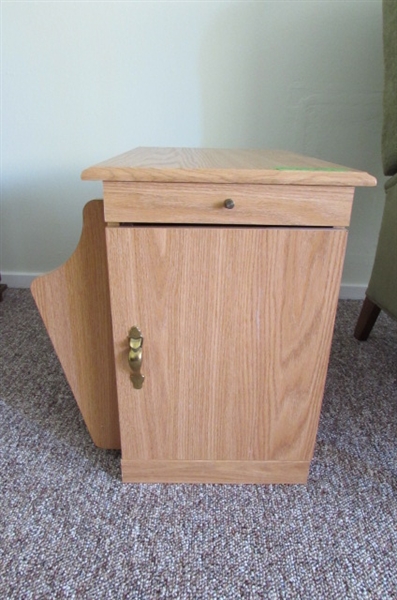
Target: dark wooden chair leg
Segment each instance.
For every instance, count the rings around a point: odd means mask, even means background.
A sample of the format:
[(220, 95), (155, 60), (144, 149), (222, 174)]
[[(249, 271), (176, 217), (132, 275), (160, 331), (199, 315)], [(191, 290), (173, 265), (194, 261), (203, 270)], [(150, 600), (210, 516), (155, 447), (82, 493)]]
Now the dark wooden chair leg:
[(367, 340), (372, 329), (376, 321), (381, 310), (379, 306), (374, 303), (366, 297), (363, 303), (360, 314), (358, 318), (356, 326), (354, 332), (354, 337), (359, 340), (363, 341)]
[[(0, 303), (3, 299), (3, 292), (7, 289), (7, 285), (5, 284), (0, 283)], [(1, 273), (0, 275), (0, 282), (1, 280)]]

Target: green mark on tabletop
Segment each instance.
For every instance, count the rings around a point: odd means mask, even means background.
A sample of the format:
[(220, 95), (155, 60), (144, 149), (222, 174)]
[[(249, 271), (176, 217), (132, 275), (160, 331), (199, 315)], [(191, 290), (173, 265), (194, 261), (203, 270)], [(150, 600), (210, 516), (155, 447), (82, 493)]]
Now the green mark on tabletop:
[(279, 167), (275, 167), (275, 170), (297, 171), (321, 171), (340, 172), (347, 171), (348, 169), (341, 167), (334, 167), (336, 168), (328, 167), (297, 167), (277, 166)]

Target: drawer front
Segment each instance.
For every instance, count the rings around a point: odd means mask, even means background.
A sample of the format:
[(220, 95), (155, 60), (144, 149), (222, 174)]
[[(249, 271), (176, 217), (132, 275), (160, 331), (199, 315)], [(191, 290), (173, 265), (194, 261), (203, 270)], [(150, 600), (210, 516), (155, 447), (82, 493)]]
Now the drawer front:
[(273, 185), (252, 185), (160, 183), (128, 182), (104, 182), (105, 222), (136, 223), (175, 223), (218, 224), (229, 225), (238, 224), (249, 225), (312, 226), (345, 227), (349, 225), (354, 188), (347, 187)]

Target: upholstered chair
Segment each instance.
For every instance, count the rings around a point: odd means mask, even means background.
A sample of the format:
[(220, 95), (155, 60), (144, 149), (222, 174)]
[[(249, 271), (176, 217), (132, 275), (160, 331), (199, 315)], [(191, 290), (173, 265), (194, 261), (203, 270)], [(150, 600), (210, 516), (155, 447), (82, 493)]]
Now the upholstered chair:
[(356, 326), (354, 334), (357, 339), (366, 341), (381, 309), (397, 320), (397, 0), (383, 0), (383, 26), (384, 72), (383, 117), (382, 146), (382, 158), (384, 174), (392, 177), (385, 184), (386, 197), (385, 204), (374, 263), (366, 295)]

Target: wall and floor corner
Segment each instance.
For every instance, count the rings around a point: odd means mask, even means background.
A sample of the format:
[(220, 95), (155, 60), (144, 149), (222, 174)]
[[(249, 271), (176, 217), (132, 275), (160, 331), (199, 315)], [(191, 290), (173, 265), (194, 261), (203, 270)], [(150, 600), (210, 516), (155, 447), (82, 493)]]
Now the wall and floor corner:
[(80, 181), (80, 172), (91, 164), (138, 146), (181, 146), (259, 148), (281, 148), (367, 171), (379, 179), (377, 188), (359, 189), (356, 193), (341, 292), (343, 298), (362, 298), (371, 272), (384, 201), (383, 181), (380, 152), (383, 74), (381, 0), (342, 3), (329, 0), (281, 2), (114, 3), (2, 2), (2, 148), (1, 255), (0, 270), (4, 282), (13, 287), (27, 287), (36, 275), (56, 268), (71, 255), (80, 237), (82, 208), (89, 199), (101, 196), (100, 183)]

